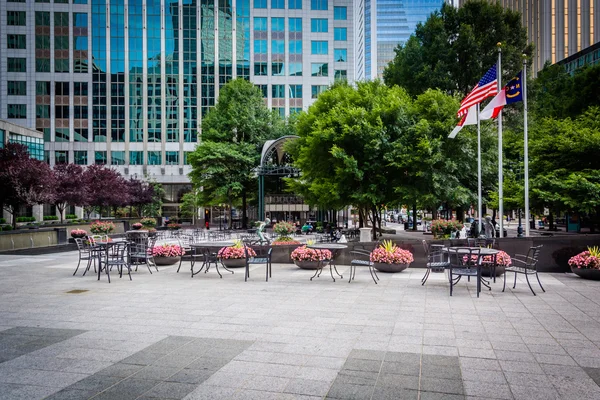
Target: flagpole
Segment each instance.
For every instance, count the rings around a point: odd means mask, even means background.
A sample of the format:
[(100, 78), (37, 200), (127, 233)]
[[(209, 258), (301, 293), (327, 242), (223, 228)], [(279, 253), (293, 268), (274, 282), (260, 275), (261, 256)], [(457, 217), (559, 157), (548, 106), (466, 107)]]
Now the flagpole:
[(479, 115), (480, 105), (478, 102), (477, 107), (477, 138), (478, 154), (477, 162), (478, 178), (478, 228), (479, 232), (476, 232), (478, 238), (482, 229), (482, 182), (481, 159), (481, 143), (480, 122)]
[(526, 55), (523, 53), (523, 63), (522, 84), (523, 92), (524, 116), (524, 173), (525, 215), (525, 219), (526, 223), (525, 228), (525, 237), (530, 237), (530, 225), (529, 220), (530, 216), (529, 205), (529, 182), (528, 159), (528, 123), (527, 86), (527, 77), (526, 73), (527, 67), (527, 62)]
[[(502, 126), (502, 109), (498, 116), (498, 189), (499, 211), (499, 237), (503, 237), (503, 171)], [(501, 78), (501, 43), (499, 42), (497, 43), (498, 51), (498, 67), (497, 71), (498, 83), (498, 92), (502, 91)]]

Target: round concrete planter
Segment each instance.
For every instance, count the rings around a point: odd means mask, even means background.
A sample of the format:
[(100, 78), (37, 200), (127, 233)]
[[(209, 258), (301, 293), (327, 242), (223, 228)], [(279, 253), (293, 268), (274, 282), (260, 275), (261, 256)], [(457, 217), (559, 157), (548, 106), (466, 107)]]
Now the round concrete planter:
[(229, 268), (238, 268), (245, 267), (245, 262), (246, 262), (245, 258), (231, 259), (232, 258), (228, 259), (221, 259), (222, 264), (226, 267)]
[(407, 268), (408, 268), (409, 264), (395, 264), (379, 263), (375, 262), (373, 265), (374, 268), (381, 272), (391, 272), (389, 273), (401, 272)]
[(154, 257), (154, 261), (156, 265), (172, 265), (176, 263), (180, 262), (181, 257)]
[(317, 269), (319, 264), (319, 261), (298, 261), (294, 260), (294, 264), (300, 268), (302, 269), (313, 270)]
[(587, 269), (575, 268), (571, 267), (571, 271), (575, 274), (584, 279), (593, 280), (600, 280), (600, 270), (596, 269)]

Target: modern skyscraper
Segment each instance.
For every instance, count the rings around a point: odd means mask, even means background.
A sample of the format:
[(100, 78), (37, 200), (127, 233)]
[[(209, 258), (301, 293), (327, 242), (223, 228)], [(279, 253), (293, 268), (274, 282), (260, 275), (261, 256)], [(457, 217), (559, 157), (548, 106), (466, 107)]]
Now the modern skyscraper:
[(365, 64), (365, 77), (370, 79), (381, 77), (384, 69), (395, 56), (394, 50), (398, 44), (406, 42), (414, 32), (418, 23), (426, 20), (432, 12), (439, 10), (444, 2), (443, 0), (365, 0)]
[(215, 104), (221, 86), (238, 76), (251, 80), (262, 90), (267, 105), (285, 116), (305, 108), (336, 79), (355, 80), (355, 29), (359, 30), (353, 0), (2, 0), (0, 7), (0, 118), (43, 132), (45, 143), (45, 157), (49, 163), (104, 164), (113, 166), (126, 176), (149, 176), (164, 184), (167, 195), (166, 213), (171, 216), (188, 183), (188, 155), (196, 147), (202, 117)]
[[(564, 59), (600, 41), (600, 0), (500, 0), (499, 2), (503, 7), (520, 12), (522, 16), (522, 25), (527, 28), (528, 41), (534, 44), (533, 70), (536, 74), (544, 65), (548, 61), (555, 63)], [(464, 4), (467, 0), (460, 0), (460, 5)]]

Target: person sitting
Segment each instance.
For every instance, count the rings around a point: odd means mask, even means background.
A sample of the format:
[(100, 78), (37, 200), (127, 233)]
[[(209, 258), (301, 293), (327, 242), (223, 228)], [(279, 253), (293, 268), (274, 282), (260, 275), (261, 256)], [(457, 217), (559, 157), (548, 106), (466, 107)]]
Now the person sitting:
[(302, 233), (303, 233), (307, 235), (311, 233), (312, 233), (312, 225), (311, 225), (307, 222), (301, 227)]

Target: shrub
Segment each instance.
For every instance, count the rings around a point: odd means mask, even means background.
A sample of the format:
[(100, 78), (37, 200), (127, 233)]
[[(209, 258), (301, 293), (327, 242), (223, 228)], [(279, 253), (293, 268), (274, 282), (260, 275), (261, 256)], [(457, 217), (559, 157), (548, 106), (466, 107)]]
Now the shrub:
[(181, 256), (185, 254), (185, 250), (180, 246), (176, 244), (165, 244), (161, 245), (155, 246), (152, 249), (152, 257), (177, 257)]
[(370, 257), (371, 262), (374, 262), (390, 264), (409, 264), (414, 261), (413, 255), (410, 251), (402, 249), (389, 240), (385, 240), (379, 247), (375, 249), (371, 252)]
[(16, 220), (16, 222), (35, 222), (35, 217), (17, 217)]
[(10, 225), (5, 225), (3, 226), (2, 227), (2, 231), (9, 231), (13, 230), (13, 227)]
[(588, 247), (588, 249), (574, 256), (569, 259), (568, 263), (572, 268), (587, 269), (600, 269), (600, 247)]
[(140, 223), (145, 227), (154, 227), (158, 224), (157, 223), (155, 218), (151, 218), (148, 217), (140, 219)]
[(431, 231), (436, 238), (441, 237), (450, 237), (451, 233), (459, 231), (463, 228), (463, 224), (461, 222), (454, 220), (433, 220), (431, 226)]
[(332, 257), (331, 251), (327, 250), (317, 250), (309, 248), (306, 246), (302, 246), (297, 248), (292, 252), (290, 256), (293, 261), (319, 261), (319, 259), (324, 260), (330, 260)]
[(283, 222), (276, 223), (273, 227), (273, 232), (275, 232), (278, 236), (282, 237), (286, 237), (289, 235), (294, 233), (296, 229), (294, 225), (290, 223), (281, 221)]
[(44, 216), (43, 219), (45, 221), (55, 221), (59, 219), (59, 217), (55, 215), (47, 215), (49, 216)]
[(6, 222), (5, 218), (0, 218), (0, 224), (5, 224)]
[(91, 224), (90, 225), (90, 231), (94, 234), (108, 234), (115, 230), (115, 225), (111, 222), (106, 222), (96, 221)]
[(66, 214), (65, 219), (70, 220), (75, 220), (77, 219), (77, 215), (73, 214)]

